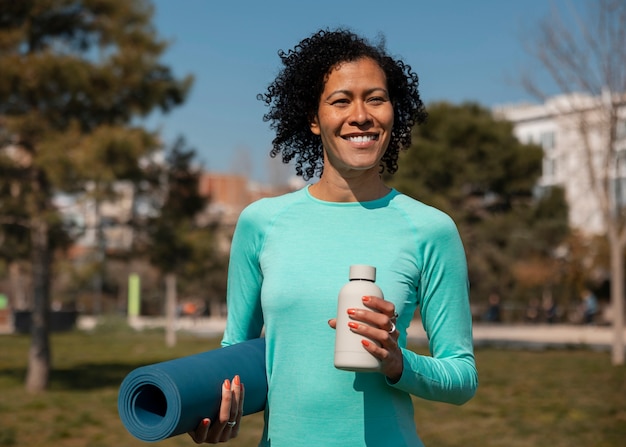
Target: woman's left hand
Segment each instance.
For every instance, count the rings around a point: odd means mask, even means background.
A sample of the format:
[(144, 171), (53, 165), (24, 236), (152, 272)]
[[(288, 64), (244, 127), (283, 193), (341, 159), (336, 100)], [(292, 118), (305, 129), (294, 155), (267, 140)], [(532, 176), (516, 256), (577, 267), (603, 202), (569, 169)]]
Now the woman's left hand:
[[(363, 296), (363, 303), (368, 309), (351, 308), (347, 310), (351, 321), (348, 323), (351, 331), (366, 337), (362, 342), (365, 349), (381, 361), (381, 371), (393, 384), (399, 380), (403, 371), (403, 361), (402, 352), (398, 344), (399, 333), (395, 324), (398, 316), (393, 303), (378, 297), (370, 296)], [(329, 324), (332, 328), (336, 328), (336, 319), (330, 319)], [(370, 340), (377, 342), (373, 344)]]

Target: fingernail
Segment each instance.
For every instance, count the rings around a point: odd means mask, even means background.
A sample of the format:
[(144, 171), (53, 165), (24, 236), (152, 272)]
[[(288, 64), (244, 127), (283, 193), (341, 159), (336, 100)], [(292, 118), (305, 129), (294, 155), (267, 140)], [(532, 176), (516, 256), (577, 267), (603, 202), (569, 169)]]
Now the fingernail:
[(368, 302), (370, 301), (370, 297), (368, 296), (363, 296), (362, 299), (363, 302)]
[(362, 340), (361, 343), (366, 347), (370, 346), (370, 342), (367, 340)]
[(228, 390), (232, 389), (231, 388), (231, 385), (230, 380), (226, 379), (224, 382), (224, 387)]
[(354, 322), (349, 322), (348, 325), (350, 328), (354, 329), (358, 328), (358, 324)]
[(233, 380), (234, 385), (236, 386), (240, 386), (240, 379), (239, 375), (236, 375)]
[(207, 426), (209, 423), (209, 419), (206, 418), (201, 421), (202, 425), (203, 426)]
[(350, 315), (354, 315), (356, 312), (357, 311), (353, 308), (351, 308), (347, 310), (347, 313)]

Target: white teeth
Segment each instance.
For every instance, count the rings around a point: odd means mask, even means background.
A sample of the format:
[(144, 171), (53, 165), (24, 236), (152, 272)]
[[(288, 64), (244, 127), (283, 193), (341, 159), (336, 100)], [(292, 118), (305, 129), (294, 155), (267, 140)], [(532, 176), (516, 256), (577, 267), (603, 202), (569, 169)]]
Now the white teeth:
[(364, 143), (370, 141), (372, 141), (376, 139), (376, 137), (372, 135), (368, 135), (366, 136), (352, 136), (347, 138), (349, 141), (357, 143)]

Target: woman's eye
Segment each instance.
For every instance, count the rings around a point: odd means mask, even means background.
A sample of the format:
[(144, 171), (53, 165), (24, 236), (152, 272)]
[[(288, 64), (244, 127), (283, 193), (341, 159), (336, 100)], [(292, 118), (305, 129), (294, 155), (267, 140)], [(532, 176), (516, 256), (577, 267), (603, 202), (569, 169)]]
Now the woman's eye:
[(373, 97), (368, 99), (368, 102), (374, 104), (381, 104), (387, 101), (386, 100), (386, 99), (382, 97)]
[(349, 104), (349, 100), (344, 98), (340, 99), (338, 99), (332, 102), (332, 105), (338, 105), (340, 106)]

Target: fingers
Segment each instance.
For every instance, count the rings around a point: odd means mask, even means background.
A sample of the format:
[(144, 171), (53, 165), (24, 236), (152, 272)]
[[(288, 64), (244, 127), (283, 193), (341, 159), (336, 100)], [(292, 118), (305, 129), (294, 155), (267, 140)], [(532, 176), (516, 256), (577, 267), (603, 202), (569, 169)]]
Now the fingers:
[(200, 444), (206, 441), (210, 425), (210, 419), (204, 418), (199, 424), (195, 431), (189, 431), (188, 433), (196, 444)]
[(244, 388), (238, 375), (233, 378), (232, 383), (228, 379), (223, 382), (222, 387), (222, 397), (218, 416), (213, 423), (207, 418), (203, 419), (195, 430), (188, 433), (196, 444), (205, 443), (214, 443), (225, 442), (237, 436), (239, 432), (240, 423), (243, 412)]
[(222, 402), (220, 407), (219, 418), (219, 423), (225, 423), (230, 420), (233, 405), (232, 405), (234, 393), (231, 389), (231, 383), (228, 379), (224, 381), (222, 389)]
[(209, 438), (209, 442), (214, 441), (225, 442), (229, 439), (233, 427), (229, 425), (229, 421), (234, 421), (236, 417), (237, 406), (234, 402), (234, 394), (233, 385), (230, 380), (226, 379), (224, 382), (222, 389), (222, 402), (219, 413), (219, 421), (220, 431), (216, 430)]
[(394, 323), (390, 319), (386, 319), (387, 323), (382, 323), (383, 327), (379, 327), (375, 324), (364, 321), (350, 321), (348, 325), (351, 331), (374, 341), (381, 347), (388, 350), (397, 349), (397, 341), (400, 335)]
[(395, 305), (391, 302), (375, 296), (364, 296), (362, 299), (364, 305), (369, 308), (384, 315), (393, 316), (395, 312)]
[(373, 343), (366, 339), (362, 339), (362, 343), (365, 349), (375, 357), (379, 359), (381, 365), (380, 372), (386, 376), (392, 383), (396, 383), (401, 378), (403, 370), (403, 356), (402, 351), (395, 341), (390, 347), (381, 347)]
[(398, 317), (395, 306), (392, 302), (376, 297), (364, 296), (362, 299), (365, 306), (372, 310), (354, 309), (348, 309), (351, 319), (360, 321), (369, 325), (391, 333), (396, 332), (395, 324)]
[(381, 372), (394, 381), (399, 380), (403, 370), (403, 364), (402, 351), (398, 345), (399, 333), (396, 327), (398, 315), (393, 303), (377, 297), (364, 296), (363, 303), (369, 309), (362, 309), (352, 308), (347, 310), (350, 317), (349, 327), (351, 331), (363, 336), (362, 344), (366, 350), (381, 361)]
[(232, 386), (234, 401), (231, 405), (231, 410), (229, 419), (226, 426), (231, 429), (230, 438), (234, 438), (238, 435), (240, 427), (240, 423), (243, 413), (243, 407), (245, 391), (238, 375), (233, 378)]
[(360, 335), (374, 342), (370, 348), (364, 344), (369, 351), (379, 359), (384, 361), (390, 353), (398, 353), (399, 348), (397, 344), (400, 334), (396, 327), (397, 318), (395, 312), (395, 308), (391, 307), (391, 311), (386, 314), (369, 310), (352, 308), (347, 310), (350, 317), (348, 324), (351, 331)]

